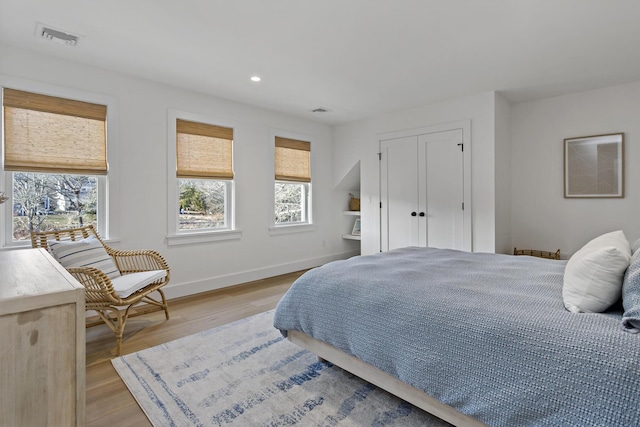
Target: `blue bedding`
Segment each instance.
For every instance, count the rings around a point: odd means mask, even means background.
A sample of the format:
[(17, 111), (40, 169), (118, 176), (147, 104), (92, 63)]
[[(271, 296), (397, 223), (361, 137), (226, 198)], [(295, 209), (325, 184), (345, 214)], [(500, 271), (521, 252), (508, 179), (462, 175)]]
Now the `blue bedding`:
[(388, 252), (333, 262), (307, 272), (296, 281), (276, 307), (274, 326), (282, 331), (297, 330), (334, 346), (384, 371), (463, 413), (492, 426), (640, 426), (640, 334), (628, 334), (621, 327), (621, 309), (617, 307), (603, 314), (569, 313), (563, 306), (561, 294), (565, 262), (529, 257), (464, 252), (429, 248), (403, 248)]

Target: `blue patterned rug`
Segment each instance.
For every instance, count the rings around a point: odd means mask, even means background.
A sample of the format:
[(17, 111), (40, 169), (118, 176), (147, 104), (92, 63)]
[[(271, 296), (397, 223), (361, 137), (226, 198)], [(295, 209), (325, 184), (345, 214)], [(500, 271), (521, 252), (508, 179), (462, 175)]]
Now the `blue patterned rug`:
[(229, 324), (111, 360), (114, 367), (154, 426), (293, 426), (447, 426), (448, 424), (391, 395), (329, 363), (319, 363), (314, 355), (289, 342), (272, 326), (273, 312), (266, 312)]

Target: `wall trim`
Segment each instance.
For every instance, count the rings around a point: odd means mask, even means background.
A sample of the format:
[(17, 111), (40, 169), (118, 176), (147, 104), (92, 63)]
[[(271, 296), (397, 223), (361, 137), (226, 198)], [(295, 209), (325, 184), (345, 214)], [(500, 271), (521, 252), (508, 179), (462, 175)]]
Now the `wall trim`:
[(222, 276), (212, 277), (207, 279), (178, 284), (169, 284), (163, 288), (167, 298), (170, 299), (188, 296), (196, 294), (272, 277), (323, 265), (329, 262), (349, 258), (353, 256), (359, 255), (359, 251), (350, 251), (316, 258), (312, 258), (284, 264)]

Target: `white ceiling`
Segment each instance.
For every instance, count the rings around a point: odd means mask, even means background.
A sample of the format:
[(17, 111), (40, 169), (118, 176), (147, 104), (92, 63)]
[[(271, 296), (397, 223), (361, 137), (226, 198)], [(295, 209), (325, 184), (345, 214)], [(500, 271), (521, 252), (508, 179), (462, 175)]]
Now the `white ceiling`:
[[(640, 0), (178, 0), (0, 0), (0, 41), (6, 44), (205, 93), (327, 123), (336, 124), (412, 107), (493, 90), (499, 91), (511, 102), (519, 102), (640, 80)], [(75, 49), (36, 38), (35, 30), (37, 22), (83, 36)], [(264, 79), (258, 84), (248, 81), (253, 73)], [(328, 108), (329, 113), (310, 113), (316, 107)]]

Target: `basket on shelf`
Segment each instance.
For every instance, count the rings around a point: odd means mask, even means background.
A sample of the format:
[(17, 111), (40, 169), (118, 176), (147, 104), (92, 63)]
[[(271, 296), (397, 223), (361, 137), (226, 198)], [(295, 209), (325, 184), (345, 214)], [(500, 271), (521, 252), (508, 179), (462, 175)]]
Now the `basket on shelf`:
[(350, 211), (360, 211), (360, 198), (356, 198), (353, 194), (349, 194), (350, 197), (349, 208)]

